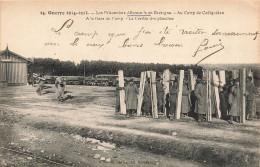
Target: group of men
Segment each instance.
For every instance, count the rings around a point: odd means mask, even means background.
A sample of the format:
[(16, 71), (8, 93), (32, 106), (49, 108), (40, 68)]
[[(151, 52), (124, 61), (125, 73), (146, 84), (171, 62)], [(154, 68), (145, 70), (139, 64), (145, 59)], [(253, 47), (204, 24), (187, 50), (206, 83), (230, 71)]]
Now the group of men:
[[(241, 113), (241, 95), (246, 96), (246, 119), (251, 120), (253, 116), (253, 107), (255, 95), (257, 91), (253, 82), (252, 81), (252, 77), (248, 76), (246, 79), (246, 93), (242, 95), (239, 85), (239, 79), (232, 79), (228, 85), (222, 86), (218, 85), (219, 91), (220, 103), (220, 107), (222, 118), (229, 120), (229, 123), (233, 124), (234, 118), (237, 122)], [(187, 115), (191, 113), (197, 113), (197, 121), (201, 122), (205, 120), (205, 117), (208, 112), (208, 105), (209, 101), (207, 97), (207, 78), (205, 77), (199, 78), (196, 80), (195, 89), (196, 90), (192, 91), (189, 86), (188, 78), (184, 76), (182, 91), (181, 113), (181, 117), (185, 117)], [(165, 113), (163, 112), (164, 104), (166, 109), (166, 116), (172, 121), (175, 117), (175, 113), (177, 105), (178, 92), (179, 92), (178, 84), (178, 80), (177, 78), (170, 80), (169, 92), (166, 96), (166, 100), (164, 97), (165, 87), (162, 82), (162, 78), (158, 78), (156, 83), (157, 103), (158, 115)], [(117, 91), (116, 102), (116, 113), (120, 113), (120, 105), (119, 90), (125, 90), (126, 116), (129, 117), (135, 113), (137, 109), (137, 104), (139, 91), (136, 84), (134, 83), (132, 78), (127, 82), (129, 82), (125, 88), (121, 88), (117, 86), (116, 91)], [(144, 86), (142, 108), (142, 115), (147, 117), (151, 117), (152, 113), (151, 88), (150, 79), (151, 78), (147, 78)], [(211, 98), (212, 108), (216, 102), (213, 96), (209, 98)], [(217, 114), (216, 110), (212, 110), (212, 115)], [(214, 83), (210, 83), (214, 88)]]
[[(65, 83), (64, 78), (60, 77), (56, 77), (55, 84), (56, 91), (57, 97), (59, 101), (64, 101), (65, 99), (64, 93), (65, 95), (66, 81)], [(42, 94), (42, 90), (44, 89), (45, 85), (45, 79), (42, 75), (38, 76), (34, 75), (36, 76), (34, 77), (36, 81), (36, 83), (38, 83), (36, 91), (36, 92), (40, 97)], [(34, 82), (33, 81), (32, 86), (34, 86)]]

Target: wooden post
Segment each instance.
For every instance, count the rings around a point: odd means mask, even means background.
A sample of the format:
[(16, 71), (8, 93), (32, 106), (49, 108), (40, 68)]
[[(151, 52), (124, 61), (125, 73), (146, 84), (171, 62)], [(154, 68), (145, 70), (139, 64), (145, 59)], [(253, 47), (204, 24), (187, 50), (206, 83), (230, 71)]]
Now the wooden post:
[(178, 92), (177, 103), (175, 115), (175, 119), (180, 119), (181, 112), (182, 96), (183, 83), (184, 75), (184, 70), (180, 70), (179, 78), (178, 87), (179, 92), (178, 90)]
[(152, 71), (150, 76), (151, 78), (151, 93), (152, 97), (151, 95), (152, 99), (151, 97), (152, 101), (152, 117), (154, 118), (158, 118), (158, 114), (157, 103), (157, 99), (156, 84), (156, 72)]
[(226, 70), (221, 70), (220, 72), (219, 70), (219, 74), (220, 86), (222, 87), (226, 84), (225, 71)]
[[(120, 100), (120, 113), (122, 114), (126, 114), (126, 110), (125, 97), (125, 90), (119, 90)], [(124, 71), (120, 70), (118, 72), (119, 83), (119, 87), (123, 88), (124, 86), (124, 79), (123, 72)]]
[[(254, 117), (256, 113), (256, 102), (254, 98), (253, 103), (252, 111), (253, 109), (252, 113), (253, 118)], [(252, 81), (250, 82), (254, 83), (254, 76), (252, 71), (251, 68), (248, 74), (248, 76), (251, 76), (252, 77)]]
[(139, 93), (138, 98), (137, 115), (138, 116), (142, 115), (141, 114), (141, 110), (143, 99), (144, 85), (145, 85), (146, 77), (146, 72), (141, 72), (140, 83)]
[(246, 118), (246, 108), (245, 97), (244, 95), (246, 91), (246, 68), (242, 68), (244, 69), (240, 70), (240, 83), (241, 99), (241, 104), (240, 102), (241, 106), (240, 121), (240, 123), (244, 123)]
[(207, 70), (206, 74), (207, 78), (207, 110), (208, 108), (207, 117), (207, 121), (212, 121), (211, 105), (211, 74), (210, 70)]
[(212, 74), (214, 86), (215, 98), (217, 113), (217, 118), (220, 119), (221, 115), (220, 106), (219, 91), (218, 86), (219, 88), (219, 82), (220, 84), (218, 76), (216, 75), (216, 71), (214, 70), (213, 69)]
[(166, 96), (169, 92), (169, 86), (170, 78), (170, 74), (169, 69), (165, 69), (167, 70), (164, 70), (163, 77), (163, 84), (165, 88), (164, 91), (164, 99), (163, 108), (164, 114), (166, 117), (166, 106), (165, 108), (166, 100)]
[(189, 78), (190, 90), (194, 90), (195, 89), (195, 85), (193, 73), (192, 69), (189, 69)]

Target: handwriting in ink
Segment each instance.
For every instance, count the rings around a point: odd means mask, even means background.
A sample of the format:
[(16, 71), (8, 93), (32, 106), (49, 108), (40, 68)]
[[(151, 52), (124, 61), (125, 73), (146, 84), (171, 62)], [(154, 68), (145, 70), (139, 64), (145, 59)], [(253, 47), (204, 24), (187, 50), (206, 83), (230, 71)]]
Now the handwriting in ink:
[(207, 58), (220, 51), (225, 48), (224, 47), (222, 44), (221, 39), (220, 41), (219, 39), (220, 43), (212, 45), (208, 45), (209, 41), (209, 40), (205, 38), (201, 43), (195, 52), (196, 53), (192, 56), (194, 57), (198, 55), (198, 53), (203, 52), (209, 50), (211, 50), (218, 47), (220, 48), (217, 50), (213, 50), (215, 51), (206, 56), (198, 62), (197, 61), (196, 65), (198, 64)]
[(75, 46), (77, 46), (79, 39), (80, 38), (76, 38), (73, 43), (70, 43), (70, 45)]
[(144, 29), (144, 27), (142, 27), (138, 32), (136, 36), (134, 36), (133, 40), (136, 40), (140, 35), (141, 34), (151, 34), (151, 32)]
[(65, 22), (64, 22), (60, 29), (56, 30), (55, 28), (50, 29), (57, 34), (61, 35), (60, 34), (60, 31), (66, 26), (68, 28), (70, 28), (72, 25), (74, 21), (75, 20), (69, 19)]

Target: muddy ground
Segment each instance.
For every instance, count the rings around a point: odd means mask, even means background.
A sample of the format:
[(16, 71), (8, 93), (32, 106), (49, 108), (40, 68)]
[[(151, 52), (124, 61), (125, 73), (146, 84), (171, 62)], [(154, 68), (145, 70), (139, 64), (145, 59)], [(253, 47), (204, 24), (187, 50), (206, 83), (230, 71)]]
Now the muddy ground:
[(236, 123), (232, 125), (223, 120), (213, 119), (212, 123), (205, 122), (201, 123), (197, 123), (192, 117), (186, 117), (177, 121), (171, 121), (167, 120), (163, 117), (156, 119), (141, 117), (132, 117), (128, 119), (123, 115), (114, 115), (115, 97), (114, 87), (68, 86), (67, 100), (63, 102), (59, 102), (56, 97), (55, 90), (53, 85), (47, 85), (48, 89), (44, 89), (42, 96), (38, 96), (35, 92), (35, 87), (28, 86), (0, 88), (0, 166), (119, 166), (259, 166), (259, 120), (248, 121), (244, 124)]

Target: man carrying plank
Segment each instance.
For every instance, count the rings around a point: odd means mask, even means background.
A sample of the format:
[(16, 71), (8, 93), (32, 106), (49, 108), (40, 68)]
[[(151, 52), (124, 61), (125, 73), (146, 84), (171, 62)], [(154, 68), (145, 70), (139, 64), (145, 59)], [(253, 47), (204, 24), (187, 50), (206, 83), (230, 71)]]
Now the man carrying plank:
[(203, 120), (203, 115), (207, 114), (208, 107), (207, 106), (207, 77), (202, 77), (201, 81), (200, 79), (196, 80), (198, 81), (198, 85), (197, 83), (194, 93), (194, 95), (195, 95), (197, 99), (195, 105), (195, 112), (198, 113), (198, 122), (204, 121)]

